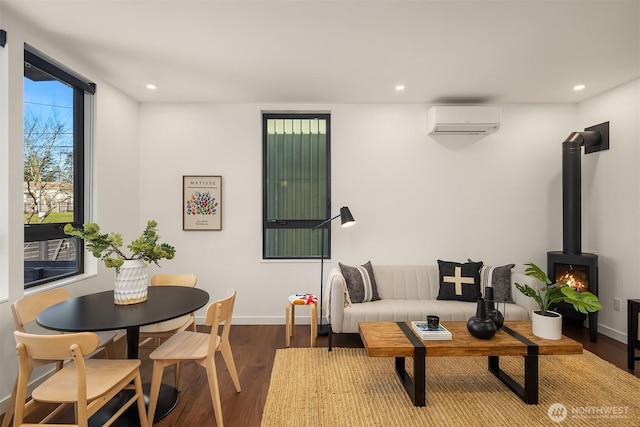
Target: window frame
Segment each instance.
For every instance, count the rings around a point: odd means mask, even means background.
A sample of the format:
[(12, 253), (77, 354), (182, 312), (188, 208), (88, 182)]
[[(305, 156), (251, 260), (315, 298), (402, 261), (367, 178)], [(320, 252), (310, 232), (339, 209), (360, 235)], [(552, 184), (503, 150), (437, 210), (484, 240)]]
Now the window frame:
[[(46, 56), (25, 43), (24, 50), (24, 63), (34, 67), (73, 89), (73, 169), (74, 173), (73, 182), (73, 223), (77, 225), (84, 224), (86, 195), (85, 191), (87, 182), (87, 155), (89, 151), (87, 145), (91, 137), (87, 130), (91, 129), (92, 101), (91, 97), (96, 93), (96, 85)], [(46, 224), (24, 224), (24, 242), (39, 242), (60, 239), (71, 239), (63, 230), (65, 223), (48, 223)], [(85, 272), (84, 263), (84, 242), (80, 239), (75, 238), (75, 265), (71, 271), (46, 277), (28, 282), (25, 274), (24, 288), (26, 289), (74, 276), (80, 275)], [(43, 267), (59, 261), (28, 261), (24, 259), (25, 272), (29, 263), (42, 263)]]
[[(305, 260), (312, 259), (331, 259), (331, 229), (330, 224), (324, 227), (324, 243), (323, 254), (304, 256), (300, 255), (292, 256), (268, 256), (267, 251), (267, 231), (276, 229), (313, 229), (331, 217), (331, 112), (262, 112), (262, 159), (263, 163), (262, 180), (263, 189), (262, 230), (262, 260)], [(268, 219), (268, 174), (267, 143), (268, 133), (267, 122), (272, 119), (321, 119), (326, 121), (326, 167), (325, 171), (326, 181), (325, 218), (317, 219)]]

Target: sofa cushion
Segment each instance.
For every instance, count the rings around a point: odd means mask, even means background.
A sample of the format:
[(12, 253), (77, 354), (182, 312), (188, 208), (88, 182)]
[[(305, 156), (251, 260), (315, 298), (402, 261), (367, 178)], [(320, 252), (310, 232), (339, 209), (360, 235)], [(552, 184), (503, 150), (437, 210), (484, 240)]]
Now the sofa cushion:
[(382, 265), (374, 264), (373, 268), (375, 276), (378, 293), (381, 299), (436, 299), (439, 291), (439, 271), (438, 267), (435, 263), (432, 265)]
[(481, 297), (480, 278), (480, 270), (483, 266), (483, 262), (473, 262), (461, 263), (438, 260), (439, 270), (439, 292), (437, 298), (439, 300), (448, 300), (467, 301), (474, 302)]
[(515, 267), (515, 263), (497, 267), (483, 266), (480, 271), (481, 281), (481, 290), (483, 290), (487, 287), (492, 287), (494, 290), (494, 298), (496, 302), (503, 302), (512, 303), (514, 302), (511, 291), (511, 270)]
[(339, 263), (340, 270), (346, 281), (347, 291), (348, 303), (359, 303), (380, 300), (371, 262), (370, 261), (360, 266), (349, 266)]
[[(446, 326), (446, 322), (457, 321), (466, 321), (476, 314), (477, 302), (454, 301), (420, 300), (383, 299), (378, 301), (352, 305), (345, 308), (341, 324), (337, 325), (332, 321), (332, 330), (344, 333), (359, 333), (358, 324), (362, 322), (391, 322), (424, 320), (427, 315), (436, 315), (440, 317), (440, 322)], [(500, 309), (507, 321), (514, 321), (529, 320), (529, 311), (524, 307), (514, 304), (507, 304), (505, 308), (500, 304)]]

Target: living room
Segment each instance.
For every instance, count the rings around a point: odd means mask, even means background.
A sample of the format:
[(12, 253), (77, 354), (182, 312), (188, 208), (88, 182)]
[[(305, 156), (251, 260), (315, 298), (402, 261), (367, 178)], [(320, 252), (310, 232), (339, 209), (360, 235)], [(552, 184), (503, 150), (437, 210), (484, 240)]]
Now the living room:
[[(500, 63), (478, 61), (473, 51), (484, 52), (483, 39), (468, 33), (456, 41), (469, 43), (459, 48), (470, 55), (465, 62), (458, 51), (451, 51), (455, 66), (444, 66), (450, 82), (433, 80), (428, 87), (459, 85), (454, 93), (445, 93), (451, 103), (465, 103), (485, 97), (486, 103), (502, 107), (501, 129), (487, 136), (428, 136), (426, 121), (428, 107), (448, 102), (415, 94), (409, 80), (404, 93), (394, 93), (395, 78), (353, 65), (350, 58), (338, 54), (334, 79), (350, 66), (361, 73), (364, 80), (376, 80), (392, 93), (383, 102), (372, 87), (370, 101), (349, 94), (333, 99), (324, 96), (332, 82), (314, 79), (293, 88), (315, 84), (315, 95), (284, 92), (281, 99), (250, 101), (248, 97), (210, 100), (182, 98), (181, 89), (206, 84), (185, 79), (183, 86), (146, 93), (144, 76), (127, 76), (141, 87), (134, 93), (112, 83), (114, 77), (68, 45), (63, 22), (53, 21), (43, 25), (27, 15), (35, 1), (22, 8), (15, 1), (0, 1), (0, 28), (7, 31), (7, 45), (0, 49), (0, 231), (0, 308), (0, 356), (6, 368), (0, 380), (0, 397), (5, 405), (18, 368), (8, 305), (24, 294), (23, 282), (22, 173), (22, 108), (23, 48), (26, 43), (97, 83), (93, 174), (93, 219), (105, 230), (119, 231), (130, 241), (148, 219), (156, 219), (161, 236), (176, 247), (176, 257), (152, 272), (192, 272), (198, 274), (198, 286), (219, 299), (231, 286), (237, 290), (234, 325), (283, 325), (286, 296), (296, 292), (320, 293), (319, 261), (264, 261), (261, 256), (262, 168), (261, 113), (265, 111), (299, 111), (330, 112), (332, 121), (331, 160), (332, 210), (348, 205), (358, 224), (345, 230), (333, 223), (331, 260), (325, 260), (325, 271), (339, 262), (351, 264), (434, 264), (439, 259), (460, 261), (481, 260), (490, 265), (516, 264), (515, 270), (523, 271), (525, 261), (545, 265), (546, 252), (562, 248), (561, 142), (571, 133), (602, 122), (610, 122), (610, 150), (582, 156), (582, 250), (599, 254), (599, 295), (604, 307), (599, 314), (598, 332), (626, 343), (626, 300), (640, 295), (638, 282), (640, 251), (640, 69), (639, 2), (517, 2), (515, 7), (486, 2), (458, 2), (462, 11), (474, 11), (482, 27), (483, 8), (524, 8), (519, 17), (548, 8), (550, 20), (534, 25), (526, 22), (496, 27), (505, 44), (491, 47), (516, 61), (524, 58), (516, 52), (524, 49), (531, 58), (524, 68), (542, 64), (552, 77), (565, 58), (545, 55), (545, 48), (554, 43), (532, 31), (527, 39), (515, 39), (505, 30), (520, 26), (563, 35), (576, 80), (529, 79), (527, 92), (558, 92), (557, 97), (517, 99), (482, 85), (484, 75), (498, 74), (507, 83), (513, 76), (502, 71)], [(183, 175), (221, 175), (223, 180), (222, 230), (213, 232), (182, 231), (181, 195)], [(260, 100), (261, 70), (249, 63), (242, 76), (227, 73), (223, 57), (219, 73), (203, 70), (218, 88), (241, 86), (236, 92), (251, 91)], [(91, 258), (89, 270), (97, 273), (65, 285), (74, 296), (109, 289), (113, 273)], [(180, 34), (165, 28), (170, 48), (156, 56), (163, 59), (151, 64), (157, 76), (174, 73), (172, 61), (181, 61)], [(581, 82), (581, 69), (606, 68), (615, 84), (585, 88), (587, 95), (572, 92), (573, 85)], [(261, 38), (261, 33), (251, 34), (251, 18), (237, 24), (237, 37)], [(104, 25), (138, 38), (137, 30), (114, 21)], [(384, 61), (397, 61), (402, 68), (419, 67), (416, 58), (400, 60), (392, 55)], [(335, 27), (349, 37), (360, 33), (341, 19)], [(311, 1), (350, 12), (369, 2), (348, 2), (350, 7)], [(577, 33), (596, 43), (603, 33), (609, 37), (595, 48), (578, 40)], [(573, 9), (597, 29), (570, 19)], [(422, 59), (438, 69), (441, 64), (423, 52)], [(359, 86), (357, 74), (347, 74), (348, 85)], [(596, 64), (601, 53), (612, 61), (603, 66)], [(375, 40), (385, 54), (391, 52), (381, 38)], [(161, 14), (166, 4), (156, 10), (159, 22), (168, 22)], [(369, 6), (385, 17), (386, 9), (374, 4)], [(614, 298), (624, 302), (620, 311), (614, 310)], [(361, 55), (376, 56), (378, 51), (373, 47)], [(92, 45), (90, 33), (80, 44)], [(216, 55), (215, 48), (200, 54)], [(196, 313), (201, 324), (205, 312)], [(381, 2), (391, 9), (394, 2)]]

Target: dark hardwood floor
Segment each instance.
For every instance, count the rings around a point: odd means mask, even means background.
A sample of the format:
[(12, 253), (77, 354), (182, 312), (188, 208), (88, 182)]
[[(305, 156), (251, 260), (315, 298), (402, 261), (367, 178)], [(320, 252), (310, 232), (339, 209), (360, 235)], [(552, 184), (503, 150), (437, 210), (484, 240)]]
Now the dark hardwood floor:
[[(236, 392), (220, 355), (216, 358), (224, 420), (226, 427), (250, 427), (259, 426), (269, 387), (269, 382), (276, 350), (285, 347), (285, 334), (284, 325), (234, 325), (231, 329), (231, 341), (242, 389), (241, 394)], [(216, 426), (204, 368), (191, 363), (185, 366), (183, 389), (177, 406), (166, 418), (153, 425), (159, 427), (193, 427)], [(585, 349), (593, 353), (626, 371), (626, 345), (600, 334), (597, 343), (589, 342), (588, 329), (572, 328), (565, 327), (564, 334), (582, 343)], [(296, 327), (296, 333), (291, 342), (291, 347), (306, 347), (310, 345), (309, 326), (301, 325)], [(361, 347), (362, 343), (356, 334), (334, 336), (334, 345), (340, 347)], [(148, 352), (141, 351), (143, 381), (150, 381), (151, 365), (148, 359)], [(318, 337), (316, 345), (326, 347), (328, 343), (327, 337)], [(172, 369), (167, 369), (165, 373), (166, 381), (172, 383)], [(640, 377), (640, 362), (635, 372), (629, 371)]]

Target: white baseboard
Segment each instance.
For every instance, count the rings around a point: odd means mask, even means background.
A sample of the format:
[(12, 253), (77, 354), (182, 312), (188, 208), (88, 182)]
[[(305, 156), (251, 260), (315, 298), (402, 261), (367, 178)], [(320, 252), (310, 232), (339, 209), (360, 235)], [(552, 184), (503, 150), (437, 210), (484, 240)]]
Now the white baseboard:
[[(233, 316), (233, 325), (285, 325), (286, 320), (284, 315), (280, 316), (265, 316), (261, 317), (255, 316)], [(310, 325), (310, 317), (308, 313), (306, 314), (296, 315), (295, 320), (295, 324), (300, 325)], [(204, 324), (205, 320), (204, 316), (200, 317), (196, 315), (196, 325)]]
[(628, 339), (627, 333), (616, 330), (602, 325), (598, 325), (598, 332), (608, 337), (623, 343), (627, 345)]

